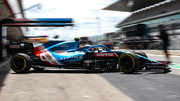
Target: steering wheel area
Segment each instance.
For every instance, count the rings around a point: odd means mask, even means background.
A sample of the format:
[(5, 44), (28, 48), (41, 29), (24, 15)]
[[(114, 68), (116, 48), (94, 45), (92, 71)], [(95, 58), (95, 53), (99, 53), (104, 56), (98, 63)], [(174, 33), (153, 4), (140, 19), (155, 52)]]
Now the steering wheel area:
[(102, 47), (95, 47), (93, 48), (88, 48), (89, 51), (95, 53), (100, 53), (104, 51), (108, 51), (104, 48)]

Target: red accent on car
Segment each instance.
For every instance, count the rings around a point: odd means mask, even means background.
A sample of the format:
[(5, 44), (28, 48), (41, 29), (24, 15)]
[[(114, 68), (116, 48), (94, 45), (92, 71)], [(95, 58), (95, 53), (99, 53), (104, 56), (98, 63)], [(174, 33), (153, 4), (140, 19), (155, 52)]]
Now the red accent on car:
[(45, 56), (50, 60), (52, 60), (52, 57), (47, 53), (45, 53)]
[(20, 48), (20, 45), (11, 45), (8, 47), (13, 48)]
[(43, 55), (42, 58), (42, 59), (46, 59)]
[(94, 56), (97, 57), (117, 57), (119, 56), (115, 53), (95, 53)]
[(158, 65), (167, 65), (167, 61), (157, 61), (160, 62)]
[[(39, 51), (35, 53), (36, 55), (37, 56), (44, 62), (49, 65), (51, 65), (51, 63), (46, 59), (52, 60), (52, 57), (44, 50), (40, 51)], [(45, 55), (42, 55), (43, 54)], [(41, 58), (41, 56), (42, 56), (42, 57)], [(45, 58), (45, 56), (46, 56), (46, 57)]]
[(35, 47), (33, 52), (36, 54), (36, 52), (40, 51), (44, 49), (44, 46), (40, 45), (40, 46)]

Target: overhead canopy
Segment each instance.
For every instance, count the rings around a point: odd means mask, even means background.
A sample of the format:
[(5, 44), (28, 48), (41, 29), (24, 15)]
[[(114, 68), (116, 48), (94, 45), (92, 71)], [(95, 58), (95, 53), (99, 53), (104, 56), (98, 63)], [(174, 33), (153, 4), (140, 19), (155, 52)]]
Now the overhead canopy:
[(27, 26), (32, 27), (30, 26), (36, 27), (43, 26), (41, 27), (45, 26), (48, 27), (46, 26), (60, 27), (69, 26), (73, 26), (72, 22), (74, 21), (70, 18), (42, 18), (30, 19), (18, 18), (20, 19), (16, 18), (14, 19), (5, 19), (1, 21), (1, 24), (4, 26), (16, 27), (23, 26)]
[(166, 0), (120, 0), (116, 2), (107, 7), (103, 8), (103, 10), (109, 10), (120, 11), (133, 12), (140, 9), (147, 7), (160, 2), (164, 1)]
[[(24, 16), (22, 5), (22, 0), (0, 0), (0, 22), (2, 19), (9, 18), (23, 18)], [(14, 41), (19, 40), (19, 37), (25, 35), (27, 33), (27, 29), (24, 27), (8, 27), (6, 33), (3, 33), (4, 38), (6, 36), (8, 36), (7, 40), (8, 38), (8, 40), (12, 40)], [(3, 42), (5, 42), (5, 40), (7, 39), (3, 39)], [(17, 12), (22, 12), (20, 13)], [(17, 13), (19, 14), (16, 14)]]
[(176, 1), (171, 2), (160, 5), (156, 7), (151, 7), (153, 8), (149, 9), (136, 13), (133, 14), (127, 18), (123, 21), (119, 23), (116, 27), (124, 27), (130, 25), (139, 23), (150, 24), (162, 23), (173, 20), (179, 20), (180, 18), (180, 0), (176, 0)]

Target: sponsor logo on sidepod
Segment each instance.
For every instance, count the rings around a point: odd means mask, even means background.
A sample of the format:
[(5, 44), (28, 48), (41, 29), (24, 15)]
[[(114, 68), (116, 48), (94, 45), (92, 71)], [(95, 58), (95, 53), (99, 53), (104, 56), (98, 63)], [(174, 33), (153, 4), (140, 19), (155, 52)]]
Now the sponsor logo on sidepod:
[(95, 56), (98, 57), (117, 57), (119, 56), (115, 53), (95, 53)]

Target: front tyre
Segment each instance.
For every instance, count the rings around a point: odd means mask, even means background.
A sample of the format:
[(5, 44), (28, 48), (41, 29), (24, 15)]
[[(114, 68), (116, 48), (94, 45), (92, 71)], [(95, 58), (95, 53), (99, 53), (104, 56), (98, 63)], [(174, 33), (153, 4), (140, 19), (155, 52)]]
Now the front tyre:
[(146, 58), (148, 58), (146, 54), (147, 53), (145, 53), (141, 51), (134, 51), (134, 53), (142, 56), (145, 57), (143, 58), (140, 58), (140, 62), (141, 66), (139, 70), (141, 70), (145, 67), (145, 63), (148, 61), (145, 59), (143, 59)]
[(19, 53), (15, 55), (11, 58), (10, 62), (10, 66), (13, 71), (17, 73), (28, 73), (31, 68), (32, 64), (31, 65), (31, 60), (30, 56), (26, 55), (28, 54), (21, 53)]
[(140, 67), (140, 60), (138, 56), (136, 54), (132, 53), (124, 53), (122, 54), (121, 54), (118, 60), (118, 66), (121, 71), (125, 73), (132, 73), (137, 72)]
[(134, 51), (134, 53), (142, 56), (148, 58), (145, 52), (139, 51)]

